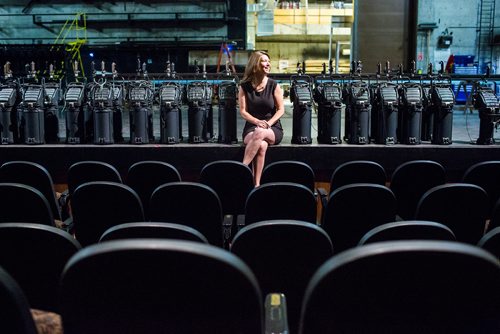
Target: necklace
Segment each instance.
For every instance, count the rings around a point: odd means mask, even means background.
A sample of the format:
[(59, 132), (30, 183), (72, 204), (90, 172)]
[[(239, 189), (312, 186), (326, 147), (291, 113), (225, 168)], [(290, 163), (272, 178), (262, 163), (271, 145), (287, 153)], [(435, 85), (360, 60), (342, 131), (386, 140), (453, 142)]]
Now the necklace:
[(267, 83), (267, 80), (263, 79), (262, 81), (257, 84), (252, 83), (252, 85), (255, 91), (259, 92), (263, 91)]

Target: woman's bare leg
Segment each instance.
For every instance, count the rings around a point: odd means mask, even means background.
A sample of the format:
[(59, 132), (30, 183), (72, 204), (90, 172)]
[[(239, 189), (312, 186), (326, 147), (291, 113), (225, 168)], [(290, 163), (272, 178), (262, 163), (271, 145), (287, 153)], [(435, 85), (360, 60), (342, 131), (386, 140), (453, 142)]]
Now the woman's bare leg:
[(261, 142), (260, 148), (257, 153), (253, 161), (254, 177), (254, 183), (256, 187), (260, 186), (260, 182), (265, 162), (266, 152), (269, 144), (268, 144), (265, 140)]
[(265, 154), (267, 150), (268, 145), (274, 143), (275, 139), (274, 132), (270, 129), (257, 128), (252, 132), (248, 133), (244, 139), (244, 142), (246, 146), (243, 161), (243, 163), (248, 165), (253, 162), (252, 167), (254, 175), (254, 180), (256, 186), (260, 185), (260, 179), (265, 160)]

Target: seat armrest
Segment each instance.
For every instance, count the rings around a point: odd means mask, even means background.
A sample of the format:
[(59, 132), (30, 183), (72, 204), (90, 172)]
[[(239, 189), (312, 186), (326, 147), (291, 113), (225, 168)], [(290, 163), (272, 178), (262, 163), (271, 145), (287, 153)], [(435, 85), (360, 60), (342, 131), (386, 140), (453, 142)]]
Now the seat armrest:
[(270, 293), (266, 295), (265, 304), (265, 333), (284, 333), (288, 334), (289, 330), (287, 316), (287, 312), (286, 299), (284, 293)]
[(238, 214), (236, 217), (236, 222), (237, 232), (242, 229), (245, 225), (245, 215), (243, 214)]
[(327, 205), (329, 193), (323, 188), (317, 188), (317, 192), (318, 200), (321, 205), (320, 209), (321, 211), (319, 224), (321, 225), (322, 221), (323, 221), (324, 211)]
[(232, 230), (234, 217), (233, 215), (228, 214), (223, 216), (222, 228), (223, 230), (223, 248), (228, 249), (232, 234)]
[(74, 226), (73, 219), (74, 218), (70, 217), (68, 218), (62, 222), (62, 224), (60, 228), (71, 234), (74, 234)]

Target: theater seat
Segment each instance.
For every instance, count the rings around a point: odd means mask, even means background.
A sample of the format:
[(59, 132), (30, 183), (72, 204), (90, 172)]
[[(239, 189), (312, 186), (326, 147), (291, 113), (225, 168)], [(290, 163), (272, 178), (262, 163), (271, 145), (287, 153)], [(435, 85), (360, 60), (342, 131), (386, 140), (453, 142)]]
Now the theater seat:
[(42, 224), (53, 226), (55, 223), (50, 206), (50, 205), (45, 197), (40, 191), (30, 186), (17, 183), (0, 183), (0, 223), (7, 222), (22, 222)]
[(488, 217), (492, 212), (496, 203), (500, 198), (500, 160), (493, 160), (491, 161), (485, 161), (474, 164), (465, 171), (461, 182), (473, 184), (477, 185), (484, 189), (488, 195), (489, 201), (489, 208)]
[(208, 240), (198, 231), (188, 226), (179, 224), (159, 222), (134, 222), (132, 223), (127, 223), (121, 224), (111, 227), (104, 232), (100, 238), (99, 242), (114, 240), (127, 239), (147, 238), (168, 239), (174, 239), (190, 241), (196, 241), (204, 243), (208, 243)]
[(150, 221), (182, 224), (194, 228), (204, 235), (211, 244), (216, 246), (223, 247), (223, 220), (221, 204), (218, 196), (213, 189), (201, 183), (189, 182), (172, 182), (159, 187), (153, 192), (150, 202)]
[(218, 247), (195, 242), (152, 239), (135, 239), (131, 240), (109, 241), (87, 247), (75, 255), (68, 263), (62, 276), (61, 293), (62, 317), (65, 334), (80, 333), (146, 333), (195, 334), (203, 333), (234, 334), (263, 334), (263, 299), (256, 279), (246, 264), (234, 255)]
[(316, 224), (316, 215), (317, 209), (316, 200), (312, 191), (308, 188), (302, 185), (290, 182), (272, 182), (263, 184), (251, 191), (247, 199), (245, 207), (245, 225), (267, 220), (288, 219), (303, 221)]
[(47, 169), (41, 165), (30, 161), (12, 161), (4, 163), (0, 167), (0, 183), (2, 182), (19, 183), (31, 186), (41, 192), (47, 200), (51, 208), (54, 219), (62, 220), (61, 209), (57, 200), (53, 181), (51, 176)]
[(396, 241), (375, 243), (350, 249), (333, 257), (320, 267), (314, 275), (306, 289), (302, 311), (300, 333), (330, 334), (339, 333), (347, 334), (354, 333), (452, 333), (456, 334), (485, 333), (492, 334), (500, 332), (500, 264), (494, 256), (476, 246), (456, 242), (442, 241)]
[(133, 189), (121, 183), (101, 181), (83, 183), (75, 191), (72, 197), (72, 229), (77, 240), (84, 246), (98, 242), (102, 234), (109, 228), (122, 223), (144, 221), (144, 214), (141, 202), (138, 196)]
[(289, 160), (283, 160), (271, 163), (264, 168), (262, 173), (261, 184), (275, 182), (288, 182), (297, 183), (305, 186), (315, 193), (315, 175), (313, 169), (307, 164), (301, 161)]
[(349, 161), (342, 164), (337, 167), (332, 174), (330, 182), (330, 193), (342, 186), (354, 183), (372, 183), (381, 185), (385, 185), (386, 179), (386, 173), (384, 168), (377, 162), (366, 160), (352, 160), (354, 161)]
[(450, 228), (443, 224), (429, 221), (419, 221), (413, 220), (411, 221), (400, 221), (383, 224), (372, 229), (365, 234), (360, 241), (359, 245), (383, 241), (410, 240), (440, 240), (455, 241), (456, 239), (454, 234)]
[(444, 168), (440, 163), (429, 160), (413, 160), (400, 164), (394, 171), (391, 177), (390, 188), (393, 192), (397, 201), (397, 213), (400, 218), (404, 220), (408, 220), (413, 219), (418, 202), (424, 193), (435, 186), (441, 185), (446, 183), (446, 173)]
[(500, 260), (500, 227), (496, 227), (487, 233), (482, 237), (478, 243), (478, 246), (488, 251), (494, 255)]
[(181, 181), (181, 177), (177, 169), (172, 165), (168, 163), (160, 161), (149, 161), (142, 161), (135, 163), (129, 167), (126, 178), (126, 184), (136, 191), (140, 198), (145, 212), (146, 220), (149, 216), (149, 202), (152, 192), (159, 186), (171, 182), (177, 182)]
[(26, 298), (23, 292), (17, 283), (4, 269), (0, 267), (0, 332), (5, 333), (30, 334), (38, 334), (30, 311), (30, 307)]
[(202, 169), (200, 173), (200, 182), (212, 188), (217, 194), (221, 202), (224, 215), (238, 215), (244, 213), (245, 202), (248, 195), (254, 187), (252, 173), (249, 167), (241, 162), (229, 160), (221, 160), (207, 163)]
[(298, 323), (304, 290), (313, 274), (323, 263), (333, 255), (333, 248), (330, 238), (318, 225), (307, 222), (292, 220), (271, 220), (254, 223), (243, 228), (236, 234), (232, 242), (230, 250), (248, 264), (251, 269), (255, 274), (264, 295), (275, 292), (284, 294), (286, 299), (288, 322), (292, 333), (296, 333), (298, 329)]
[(322, 223), (322, 227), (330, 237), (334, 246), (335, 253), (345, 250), (351, 247), (355, 247), (359, 241), (368, 231), (377, 226), (395, 221), (396, 217), (396, 200), (394, 195), (390, 189), (382, 185), (370, 183), (355, 183), (340, 187), (332, 192), (329, 197), (327, 206), (324, 210), (324, 215)]
[(80, 161), (73, 164), (68, 168), (67, 177), (68, 190), (70, 197), (78, 186), (84, 183), (94, 181), (105, 181), (122, 183), (122, 179), (120, 174), (114, 166), (108, 163), (100, 161), (84, 160), (85, 161)]
[(220, 200), (224, 217), (224, 237), (225, 243), (232, 237), (244, 222), (245, 203), (249, 193), (254, 189), (254, 183), (252, 171), (248, 166), (239, 161), (227, 160), (219, 160), (208, 163), (204, 166), (200, 173), (200, 183), (207, 185), (216, 192)]
[(455, 183), (451, 184), (446, 184), (434, 187), (427, 191), (420, 200), (417, 206), (415, 220), (427, 220), (441, 223), (449, 227), (455, 235), (457, 240), (476, 245), (479, 240), (484, 234), (489, 207), (488, 197), (485, 191), (477, 185), (461, 183)]
[(60, 276), (66, 263), (82, 246), (68, 233), (56, 227), (30, 223), (2, 223), (0, 227), (0, 266), (7, 270), (10, 274), (22, 288), (32, 308), (48, 311), (58, 312), (57, 296)]

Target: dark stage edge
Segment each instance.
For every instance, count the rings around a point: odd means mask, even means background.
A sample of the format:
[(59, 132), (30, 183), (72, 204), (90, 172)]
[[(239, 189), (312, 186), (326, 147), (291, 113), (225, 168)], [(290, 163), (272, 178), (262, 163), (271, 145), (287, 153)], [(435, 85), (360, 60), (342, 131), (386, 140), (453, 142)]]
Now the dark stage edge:
[[(15, 160), (24, 160), (36, 162), (47, 168), (56, 184), (66, 184), (66, 172), (71, 164), (84, 160), (96, 160), (108, 162), (116, 167), (124, 178), (130, 165), (138, 161), (155, 160), (168, 162), (178, 169), (184, 181), (198, 181), (198, 175), (204, 165), (215, 160), (243, 160), (244, 148), (241, 143), (233, 144), (201, 143), (197, 144), (180, 143), (175, 145), (155, 144), (136, 145), (126, 144), (100, 145), (76, 145), (56, 144), (30, 145), (0, 145), (0, 163)], [(445, 167), (449, 182), (459, 182), (466, 169), (478, 162), (492, 160), (500, 160), (500, 145), (476, 145), (468, 143), (454, 143), (450, 145), (437, 145), (425, 143), (418, 145), (393, 145), (389, 146), (373, 144), (358, 145), (346, 144), (329, 145), (319, 144), (302, 145), (288, 144), (283, 141), (280, 145), (269, 147), (265, 164), (281, 160), (297, 160), (309, 164), (315, 172), (317, 182), (328, 182), (334, 169), (344, 162), (355, 160), (369, 160), (378, 162), (385, 168), (389, 179), (395, 168), (406, 161), (423, 159), (437, 161)]]

